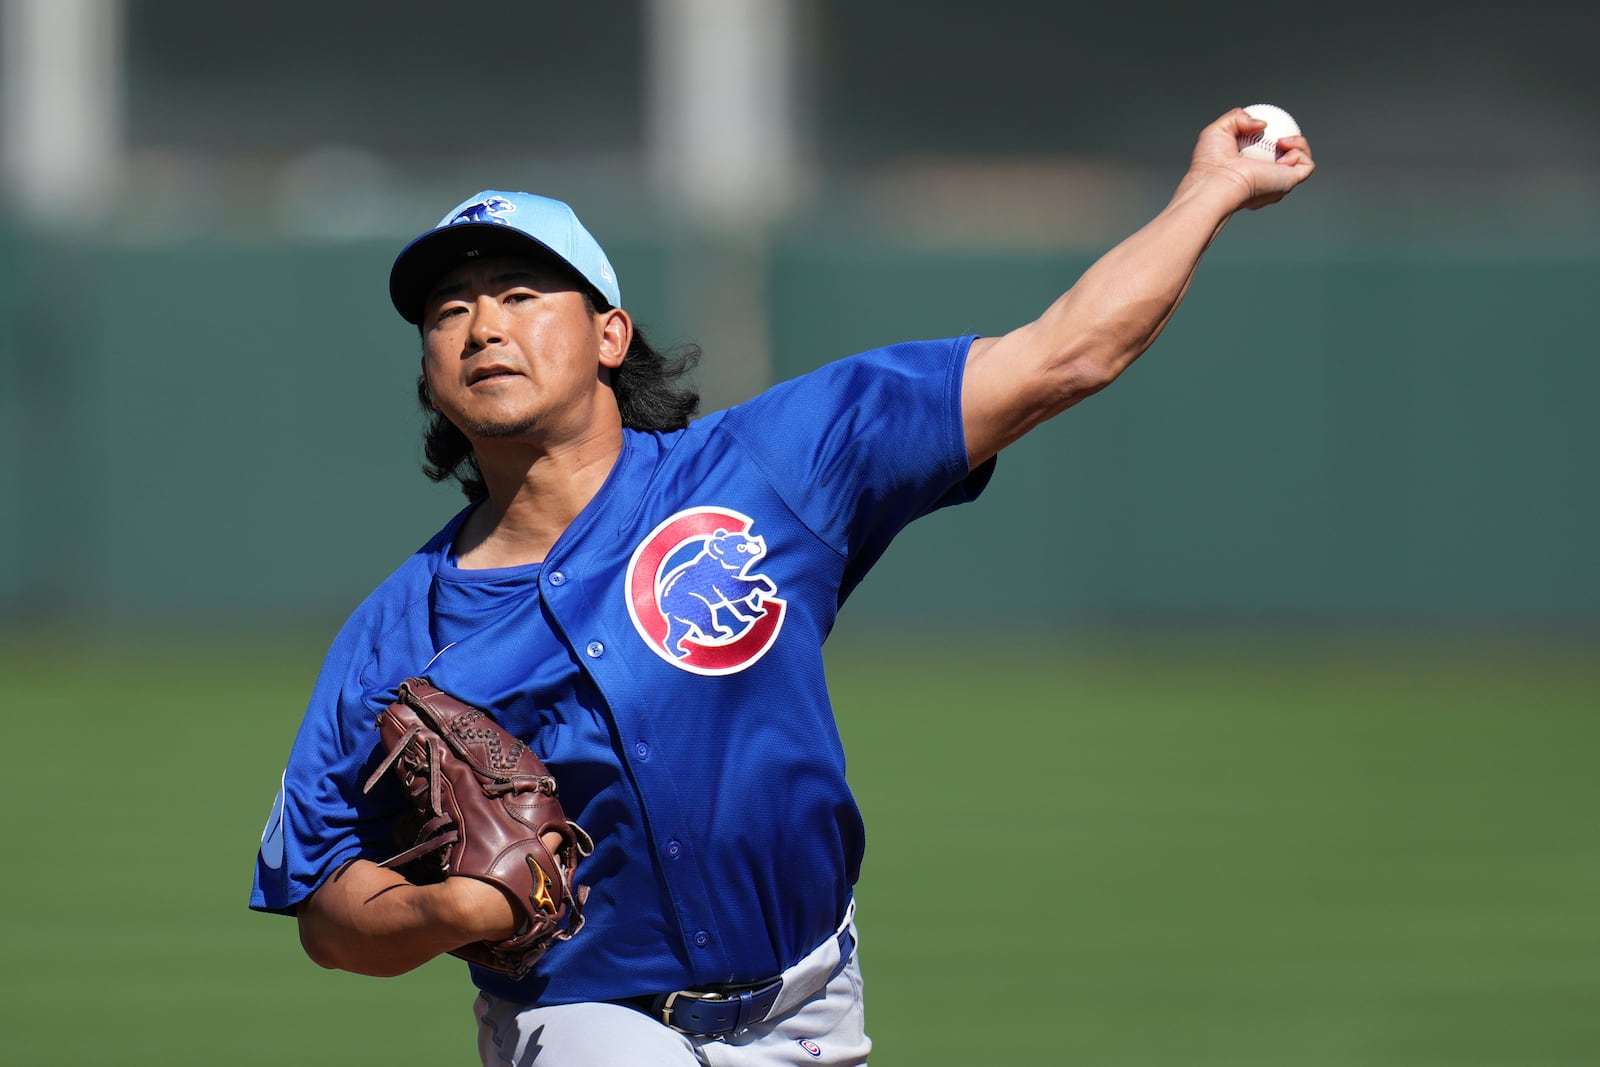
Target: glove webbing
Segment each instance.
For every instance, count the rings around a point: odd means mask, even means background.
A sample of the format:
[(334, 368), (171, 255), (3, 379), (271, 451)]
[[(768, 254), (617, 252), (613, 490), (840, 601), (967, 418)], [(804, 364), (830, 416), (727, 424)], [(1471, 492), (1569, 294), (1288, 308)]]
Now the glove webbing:
[[(419, 857), (438, 850), (456, 841), (459, 835), (442, 807), (441, 784), (437, 753), (432, 745), (422, 744), (417, 746), (424, 751), (428, 765), (427, 779), (430, 789), (430, 810), (439, 813), (419, 828), (418, 835), (424, 839), (420, 844), (382, 862), (380, 866), (390, 868), (401, 866)], [(363, 791), (368, 792), (395, 763), (409, 755), (414, 762), (417, 758), (412, 755), (413, 743), (420, 732), (420, 726), (413, 726), (402, 738), (400, 742), (378, 767), (365, 783)]]

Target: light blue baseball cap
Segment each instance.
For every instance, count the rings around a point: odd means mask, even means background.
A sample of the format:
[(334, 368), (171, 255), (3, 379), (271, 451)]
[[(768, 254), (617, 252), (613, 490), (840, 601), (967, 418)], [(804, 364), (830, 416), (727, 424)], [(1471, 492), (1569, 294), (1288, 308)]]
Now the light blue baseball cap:
[(420, 325), (427, 294), (445, 273), (478, 256), (517, 255), (552, 256), (593, 287), (613, 308), (622, 306), (616, 274), (603, 250), (565, 202), (524, 192), (485, 190), (461, 203), (443, 218), (436, 227), (412, 240), (400, 253), (392, 266), (389, 287), (392, 302), (405, 321)]

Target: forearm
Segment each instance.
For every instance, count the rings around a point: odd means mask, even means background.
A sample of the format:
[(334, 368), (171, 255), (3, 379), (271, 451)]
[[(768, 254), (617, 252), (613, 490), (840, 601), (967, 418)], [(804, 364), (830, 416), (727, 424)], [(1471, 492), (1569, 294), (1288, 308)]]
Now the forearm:
[[(1102, 256), (1036, 320), (990, 343), (973, 358), (994, 361), (1003, 373), (968, 375), (966, 405), (973, 412), (992, 411), (1002, 416), (995, 426), (969, 426), (969, 446), (974, 464), (988, 458), (1041, 423), (1109, 385), (1156, 341), (1181, 302), (1208, 247), (1241, 203), (1238, 190), (1220, 176), (1209, 182), (1185, 181), (1158, 216)], [(1002, 390), (1019, 377), (1032, 385), (1024, 397), (1013, 397), (1008, 404), (990, 402), (976, 392), (987, 383)]]
[(321, 966), (375, 976), (393, 976), (409, 971), (443, 953), (473, 941), (506, 936), (509, 931), (510, 906), (495, 888), (471, 879), (454, 878), (428, 886), (413, 885), (397, 873), (365, 860), (356, 860), (342, 868), (301, 904), (297, 913), (302, 944), (309, 956)]
[(1101, 257), (1032, 326), (1043, 334), (1040, 343), (1062, 363), (1076, 363), (1075, 372), (1064, 377), (1102, 386), (1113, 380), (1156, 340), (1181, 302), (1208, 247), (1240, 205), (1241, 196), (1224, 178), (1205, 182), (1190, 182), (1180, 187), (1166, 207), (1146, 225)]

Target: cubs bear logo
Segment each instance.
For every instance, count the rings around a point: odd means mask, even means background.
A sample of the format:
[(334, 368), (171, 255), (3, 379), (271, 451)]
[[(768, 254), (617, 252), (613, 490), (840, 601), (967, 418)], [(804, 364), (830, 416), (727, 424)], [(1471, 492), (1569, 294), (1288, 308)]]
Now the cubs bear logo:
[(666, 661), (683, 670), (702, 675), (725, 675), (740, 672), (758, 661), (773, 645), (781, 628), (787, 602), (777, 597), (777, 584), (754, 568), (767, 554), (765, 540), (751, 532), (755, 520), (729, 508), (703, 507), (680, 511), (657, 526), (634, 551), (627, 572), (627, 606), (635, 628), (650, 647)]
[(510, 225), (509, 220), (501, 217), (502, 214), (516, 211), (516, 205), (504, 197), (494, 196), (467, 206), (450, 219), (450, 224), (487, 222)]

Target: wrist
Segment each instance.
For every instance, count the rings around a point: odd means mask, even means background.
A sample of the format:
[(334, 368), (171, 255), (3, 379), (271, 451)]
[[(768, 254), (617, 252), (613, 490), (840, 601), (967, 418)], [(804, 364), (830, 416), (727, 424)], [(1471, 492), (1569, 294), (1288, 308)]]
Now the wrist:
[(1245, 176), (1223, 167), (1210, 166), (1191, 169), (1179, 184), (1169, 204), (1169, 209), (1194, 209), (1213, 215), (1218, 225), (1246, 206), (1253, 192), (1249, 181)]
[(456, 945), (485, 940), (496, 941), (512, 936), (516, 931), (517, 920), (510, 901), (503, 892), (491, 883), (471, 877), (455, 876), (429, 887), (431, 891), (429, 904), (433, 921), (459, 939)]

